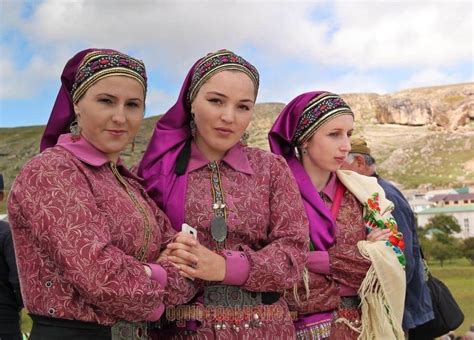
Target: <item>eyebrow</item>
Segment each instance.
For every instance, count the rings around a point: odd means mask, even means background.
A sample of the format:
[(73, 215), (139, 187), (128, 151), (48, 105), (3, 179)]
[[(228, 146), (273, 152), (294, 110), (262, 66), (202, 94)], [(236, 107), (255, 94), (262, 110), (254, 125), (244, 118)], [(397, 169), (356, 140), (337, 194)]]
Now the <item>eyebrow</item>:
[[(99, 96), (101, 95), (109, 97), (116, 99), (117, 97), (111, 94), (107, 93), (100, 93), (96, 95)], [(144, 101), (140, 98), (130, 98), (127, 100), (137, 100), (141, 102)]]
[[(343, 131), (346, 129), (342, 128), (333, 128), (328, 131), (329, 132), (339, 131)], [(354, 128), (347, 130), (349, 132), (353, 132), (354, 130)]]
[[(212, 94), (220, 96), (226, 98), (228, 98), (228, 96), (226, 96), (226, 95), (216, 91), (208, 91), (207, 94)], [(250, 99), (246, 99), (248, 98), (244, 99), (243, 99), (238, 102), (247, 102), (254, 103), (254, 100)]]

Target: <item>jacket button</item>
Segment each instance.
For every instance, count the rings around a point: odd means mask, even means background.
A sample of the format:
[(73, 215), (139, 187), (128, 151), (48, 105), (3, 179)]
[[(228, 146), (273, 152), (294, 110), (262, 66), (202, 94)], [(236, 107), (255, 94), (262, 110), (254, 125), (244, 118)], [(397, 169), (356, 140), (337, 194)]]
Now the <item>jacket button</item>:
[(45, 285), (47, 288), (51, 288), (52, 286), (53, 285), (51, 281), (47, 281), (45, 284)]
[(54, 315), (55, 311), (55, 309), (54, 308), (50, 308), (49, 307), (48, 312), (50, 315)]

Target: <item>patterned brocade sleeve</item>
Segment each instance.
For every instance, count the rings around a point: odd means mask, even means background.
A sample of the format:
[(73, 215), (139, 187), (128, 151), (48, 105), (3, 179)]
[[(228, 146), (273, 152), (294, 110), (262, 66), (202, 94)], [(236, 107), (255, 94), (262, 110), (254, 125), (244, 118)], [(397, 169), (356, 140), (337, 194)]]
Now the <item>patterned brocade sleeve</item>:
[(357, 290), (364, 279), (371, 264), (371, 262), (362, 256), (359, 251), (357, 245), (347, 244), (340, 244), (335, 246), (334, 246), (328, 250), (330, 261), (330, 269), (332, 277), (339, 283)]
[[(39, 248), (44, 265), (52, 268), (62, 274), (58, 279), (71, 284), (80, 296), (89, 304), (97, 306), (101, 310), (118, 318), (128, 320), (145, 320), (154, 314), (161, 304), (163, 297), (163, 287), (147, 276), (141, 263), (137, 260), (112, 244), (112, 236), (108, 227), (110, 221), (104, 212), (98, 209), (95, 198), (90, 188), (91, 184), (74, 163), (62, 157), (40, 157), (28, 164), (17, 178), (9, 197), (9, 212), (16, 227), (30, 230), (17, 230), (22, 244), (26, 247), (30, 242)], [(25, 277), (26, 280), (39, 280), (35, 277)]]
[(323, 275), (308, 271), (309, 294), (308, 295), (302, 280), (299, 281), (297, 289), (298, 301), (295, 297), (295, 293), (294, 288), (288, 289), (285, 293), (285, 298), (291, 311), (297, 311), (298, 315), (302, 315), (333, 310), (340, 304), (340, 298), (337, 285), (330, 276)]
[(306, 261), (309, 238), (308, 233), (308, 223), (300, 194), (293, 176), (284, 159), (280, 156), (271, 155), (270, 186), (270, 195), (269, 199), (270, 215), (269, 224), (267, 231), (267, 243), (262, 249), (255, 251), (247, 246), (242, 247), (250, 263), (249, 277), (242, 288), (252, 291), (282, 291), (291, 287), (300, 279)]

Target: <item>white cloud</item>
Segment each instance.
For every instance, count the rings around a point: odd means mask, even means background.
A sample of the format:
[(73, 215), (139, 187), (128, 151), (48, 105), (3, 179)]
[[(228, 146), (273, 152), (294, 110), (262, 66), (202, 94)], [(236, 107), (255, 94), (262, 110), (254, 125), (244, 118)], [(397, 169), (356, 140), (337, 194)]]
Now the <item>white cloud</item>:
[(30, 98), (34, 92), (35, 93), (41, 89), (45, 81), (50, 81), (53, 79), (57, 79), (61, 71), (61, 67), (57, 64), (51, 64), (49, 60), (45, 60), (43, 56), (36, 56), (32, 58), (28, 65), (24, 68), (19, 68), (15, 63), (12, 57), (7, 54), (0, 57), (0, 98), (19, 99)]
[[(133, 1), (89, 0), (45, 0), (33, 8), (33, 13), (27, 18), (21, 18), (19, 6), (13, 1), (0, 1), (10, 15), (2, 14), (2, 29), (17, 29), (22, 33), (34, 54), (28, 66), (18, 65), (13, 57), (9, 59), (2, 53), (0, 81), (2, 85), (0, 98), (18, 98), (19, 94), (26, 96), (46, 80), (57, 79), (64, 62), (77, 50), (88, 47), (109, 47), (130, 52), (144, 60), (149, 70), (155, 70), (179, 83), (192, 62), (207, 52), (222, 48), (249, 51), (267, 66), (274, 65), (274, 72), (291, 73), (291, 68), (281, 68), (284, 63), (298, 62), (311, 67), (315, 65), (349, 68), (346, 75), (334, 80), (321, 79), (317, 86), (368, 91), (382, 91), (387, 88), (381, 81), (367, 76), (368, 71), (393, 67), (415, 69), (420, 67), (442, 70), (442, 66), (452, 66), (458, 63), (473, 63), (473, 14), (471, 1), (293, 1), (183, 1), (137, 0)], [(268, 84), (269, 88), (263, 91), (278, 93), (274, 84)], [(19, 46), (6, 46), (2, 40), (1, 50)], [(291, 89), (282, 99), (298, 89)], [(301, 83), (312, 84), (306, 79), (301, 79)], [(468, 79), (473, 79), (472, 70)]]
[(271, 91), (264, 90), (259, 96), (259, 102), (279, 101), (282, 102), (287, 103), (299, 94), (306, 92), (324, 90), (340, 94), (355, 93), (375, 93), (382, 94), (387, 93), (387, 84), (373, 75), (364, 73), (354, 72), (350, 72), (328, 79), (316, 79), (312, 80), (306, 79), (300, 79), (300, 81), (294, 81), (298, 86), (288, 87), (286, 83), (274, 84)]
[(338, 55), (333, 56), (341, 61), (355, 67), (364, 68), (398, 66), (410, 67), (452, 65), (460, 61), (472, 62), (473, 54), (473, 5), (471, 1), (454, 1), (450, 2), (430, 1), (384, 1), (380, 2), (337, 2), (336, 19), (342, 26), (335, 34), (331, 46)]
[(387, 85), (375, 76), (368, 74), (356, 72), (349, 72), (333, 79), (323, 80), (316, 83), (318, 87), (317, 89), (332, 91), (340, 94), (347, 93), (375, 93), (382, 94), (387, 92)]
[(439, 70), (429, 68), (431, 69), (423, 69), (415, 73), (408, 78), (404, 83), (406, 88), (413, 88), (418, 87), (431, 86), (434, 84), (440, 85), (458, 83), (462, 81), (461, 75), (453, 74), (445, 74)]
[(146, 116), (152, 116), (164, 114), (172, 105), (174, 105), (177, 99), (177, 95), (171, 95), (163, 91), (152, 89), (148, 91), (146, 100), (147, 104), (146, 111)]

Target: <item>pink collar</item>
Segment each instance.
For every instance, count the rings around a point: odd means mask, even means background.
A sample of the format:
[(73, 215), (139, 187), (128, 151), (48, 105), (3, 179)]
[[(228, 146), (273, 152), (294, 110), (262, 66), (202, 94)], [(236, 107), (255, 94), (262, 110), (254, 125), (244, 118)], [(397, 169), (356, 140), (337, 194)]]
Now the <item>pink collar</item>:
[[(71, 140), (71, 134), (63, 134), (59, 136), (58, 141), (56, 145), (63, 147), (71, 153), (77, 158), (82, 161), (92, 166), (99, 167), (105, 164), (110, 162), (110, 161), (103, 152), (94, 147), (92, 144), (82, 137), (76, 141)], [(119, 159), (116, 165), (121, 165), (121, 160)]]
[[(250, 166), (247, 156), (244, 151), (243, 147), (238, 143), (228, 151), (222, 160), (224, 162), (235, 170), (241, 172), (248, 174), (254, 174), (254, 172)], [(209, 162), (202, 153), (193, 141), (191, 144), (191, 151), (190, 160), (188, 166), (188, 172), (191, 172), (209, 164)]]
[(330, 177), (326, 185), (322, 191), (331, 201), (331, 202), (334, 201), (337, 185), (337, 177), (335, 173), (333, 172), (331, 172)]

